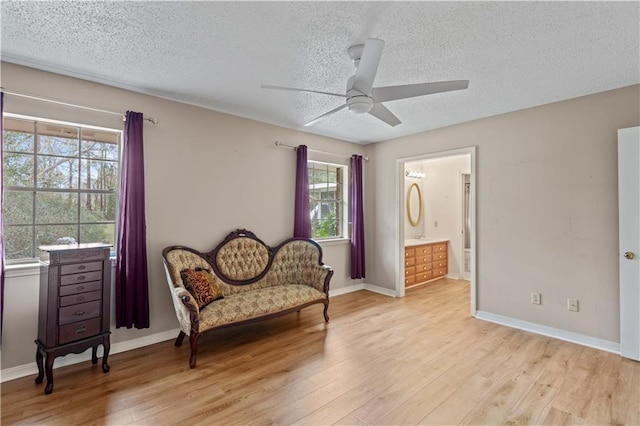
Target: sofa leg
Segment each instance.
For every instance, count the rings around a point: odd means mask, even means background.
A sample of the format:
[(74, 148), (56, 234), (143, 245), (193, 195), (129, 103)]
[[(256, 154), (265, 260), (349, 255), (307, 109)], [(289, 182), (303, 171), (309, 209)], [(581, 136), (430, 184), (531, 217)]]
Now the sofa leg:
[(181, 330), (178, 336), (175, 341), (174, 346), (179, 347), (182, 345), (185, 335), (186, 334), (182, 331)]
[(323, 315), (324, 313), (325, 322), (329, 323), (328, 308), (328, 303), (325, 303), (324, 308)]
[(199, 335), (199, 333), (192, 333), (190, 336), (190, 342), (191, 352), (189, 362), (190, 368), (192, 369), (196, 367), (197, 347), (197, 342)]

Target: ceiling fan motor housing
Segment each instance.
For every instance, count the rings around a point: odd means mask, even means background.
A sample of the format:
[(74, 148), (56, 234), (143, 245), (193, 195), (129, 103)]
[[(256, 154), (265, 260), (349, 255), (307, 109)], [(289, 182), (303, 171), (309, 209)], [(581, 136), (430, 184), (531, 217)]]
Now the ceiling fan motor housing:
[(364, 44), (357, 44), (350, 46), (347, 51), (348, 54), (350, 58), (353, 62), (356, 68), (358, 68), (359, 64), (362, 54), (364, 48)]
[(349, 111), (357, 114), (361, 114), (369, 112), (372, 108), (374, 103), (372, 98), (368, 96), (364, 95), (355, 95), (357, 96), (352, 96), (347, 99), (347, 104)]

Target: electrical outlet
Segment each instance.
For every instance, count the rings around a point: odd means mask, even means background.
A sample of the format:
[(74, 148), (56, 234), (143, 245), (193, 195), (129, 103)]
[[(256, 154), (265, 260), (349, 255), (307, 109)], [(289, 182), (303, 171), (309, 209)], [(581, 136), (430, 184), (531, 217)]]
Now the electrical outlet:
[(531, 294), (531, 303), (534, 304), (541, 305), (541, 293), (533, 292)]
[(438, 221), (434, 221), (434, 227), (437, 228), (438, 226)]
[(578, 299), (570, 299), (569, 297), (568, 302), (568, 310), (571, 311), (578, 312), (579, 310), (579, 303)]

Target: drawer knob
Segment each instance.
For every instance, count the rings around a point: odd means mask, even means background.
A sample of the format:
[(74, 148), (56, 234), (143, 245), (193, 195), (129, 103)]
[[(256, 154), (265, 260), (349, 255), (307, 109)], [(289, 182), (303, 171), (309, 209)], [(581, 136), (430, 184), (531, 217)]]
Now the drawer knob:
[(79, 267), (78, 265), (78, 270), (84, 270), (86, 267), (86, 265), (80, 265)]
[(85, 288), (85, 286), (83, 285), (79, 285), (81, 286), (77, 286), (76, 289), (76, 290), (81, 291), (79, 290), (84, 290)]
[(83, 280), (87, 277), (83, 275), (79, 276), (78, 275), (77, 280)]
[(81, 301), (85, 299), (85, 296), (78, 296), (77, 299), (79, 301)]
[(74, 315), (78, 316), (82, 316), (82, 315), (86, 314), (86, 311), (78, 311), (74, 312)]
[(79, 326), (81, 327), (76, 327), (75, 330), (74, 330), (76, 334), (84, 333), (87, 329), (86, 326)]

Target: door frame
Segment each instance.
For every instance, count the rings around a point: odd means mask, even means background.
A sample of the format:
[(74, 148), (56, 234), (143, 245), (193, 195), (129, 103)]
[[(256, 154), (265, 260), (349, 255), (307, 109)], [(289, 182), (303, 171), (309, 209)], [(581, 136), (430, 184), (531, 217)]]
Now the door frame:
[(403, 256), (404, 252), (404, 239), (405, 231), (404, 220), (406, 213), (404, 188), (405, 170), (405, 164), (411, 162), (455, 156), (466, 155), (470, 155), (470, 177), (471, 187), (470, 194), (471, 240), (470, 261), (471, 265), (470, 280), (470, 313), (472, 317), (476, 317), (477, 307), (477, 268), (476, 255), (477, 251), (476, 196), (476, 146), (470, 146), (470, 147), (424, 154), (408, 157), (400, 158), (396, 160), (396, 193), (395, 202), (399, 231), (397, 240), (396, 263), (397, 267), (396, 286), (396, 297), (405, 297), (404, 277), (405, 273)]

